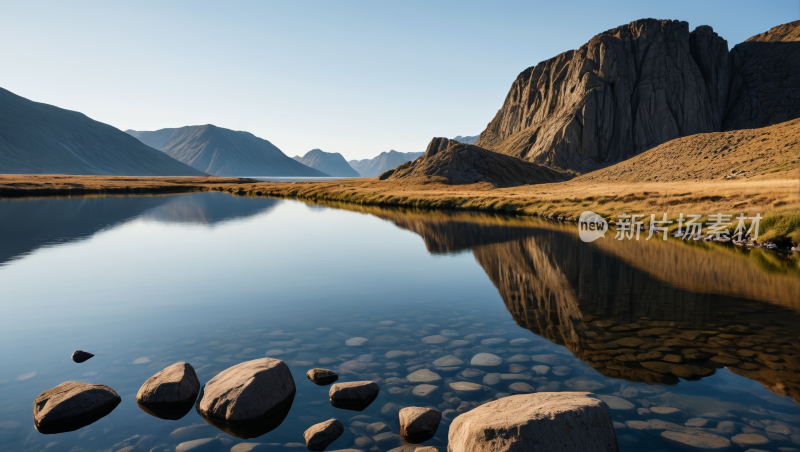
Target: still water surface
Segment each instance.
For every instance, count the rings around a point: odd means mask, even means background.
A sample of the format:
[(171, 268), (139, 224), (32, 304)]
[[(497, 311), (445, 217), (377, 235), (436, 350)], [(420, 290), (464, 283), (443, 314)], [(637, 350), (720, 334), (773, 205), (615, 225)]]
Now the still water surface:
[[(304, 450), (303, 431), (311, 425), (335, 417), (350, 428), (329, 449), (388, 450), (402, 445), (397, 437), (382, 435), (377, 443), (363, 426), (383, 421), (390, 432), (399, 433), (395, 410), (404, 406), (432, 406), (444, 412), (442, 426), (427, 444), (446, 451), (448, 426), (454, 417), (484, 402), (516, 392), (590, 390), (610, 404), (622, 451), (674, 450), (677, 441), (691, 445), (698, 433), (710, 434), (731, 442), (731, 450), (793, 450), (800, 447), (800, 262), (797, 257), (678, 242), (580, 242), (574, 226), (480, 214), (429, 213), (342, 205), (309, 205), (301, 202), (208, 193), (175, 196), (78, 198), (0, 201), (0, 451), (168, 451), (191, 439), (220, 437), (225, 452), (243, 442), (269, 444), (268, 450)], [(163, 420), (145, 413), (135, 404), (135, 394), (147, 377), (180, 360), (194, 365), (202, 384), (233, 364), (265, 356), (284, 359), (293, 372), (298, 391), (285, 421), (274, 430), (256, 438), (239, 439), (209, 425), (193, 410), (180, 420)], [(45, 435), (32, 425), (32, 401), (40, 392), (68, 380), (107, 384), (119, 393), (123, 402), (107, 417), (73, 432)], [(331, 407), (325, 387), (316, 386), (304, 377), (313, 366), (337, 370), (341, 381), (377, 380), (382, 388), (379, 397), (361, 413)], [(426, 397), (415, 396), (408, 374), (426, 367), (442, 377)], [(472, 356), (485, 352), (504, 358), (498, 367), (473, 366)], [(460, 394), (449, 387), (456, 380), (482, 384), (481, 391)], [(79, 365), (69, 359), (76, 348), (97, 356)], [(351, 347), (344, 343), (355, 336), (369, 339), (365, 346)], [(455, 357), (445, 369), (433, 363), (446, 355)]]

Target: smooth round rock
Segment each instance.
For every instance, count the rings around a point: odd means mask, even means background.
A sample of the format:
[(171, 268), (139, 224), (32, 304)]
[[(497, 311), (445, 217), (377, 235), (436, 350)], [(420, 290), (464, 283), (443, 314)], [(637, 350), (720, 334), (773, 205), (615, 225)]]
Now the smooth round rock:
[(315, 368), (308, 371), (306, 375), (308, 379), (318, 385), (327, 385), (332, 383), (338, 380), (338, 375), (334, 372), (327, 369)]
[(434, 361), (433, 365), (437, 367), (454, 367), (463, 365), (464, 361), (452, 355), (448, 355), (440, 358)]
[(369, 339), (361, 337), (355, 337), (345, 341), (345, 345), (355, 347), (362, 346), (367, 343)]
[(449, 340), (448, 338), (440, 335), (432, 335), (434, 336), (430, 336), (424, 337), (422, 338), (422, 342), (428, 344), (440, 344), (448, 342)]
[(698, 450), (722, 450), (731, 446), (731, 442), (726, 438), (712, 434), (695, 430), (687, 429), (683, 431), (665, 431), (661, 432), (661, 437), (668, 442), (684, 447), (689, 447)]
[(342, 423), (334, 418), (330, 420), (314, 425), (304, 432), (304, 437), (307, 449), (313, 451), (322, 451), (342, 435), (344, 431), (344, 427)]
[(223, 371), (210, 380), (205, 386), (202, 397), (197, 405), (197, 410), (203, 415), (213, 420), (235, 423), (253, 421), (267, 415), (292, 400), (296, 391), (294, 380), (288, 367), (283, 361), (272, 358), (263, 358), (244, 362)]
[(449, 384), (450, 388), (458, 392), (475, 392), (483, 390), (483, 386), (475, 383), (467, 382), (454, 382)]
[(407, 380), (412, 383), (432, 383), (441, 381), (442, 379), (440, 375), (427, 369), (420, 369), (412, 373), (407, 376)]
[(599, 395), (598, 397), (606, 403), (611, 410), (616, 410), (627, 411), (632, 410), (636, 407), (634, 404), (622, 398), (616, 396), (606, 395)]
[(506, 342), (506, 339), (500, 338), (487, 338), (489, 339), (484, 339), (480, 341), (481, 345), (486, 346), (492, 346), (500, 344)]
[(426, 384), (422, 384), (414, 387), (412, 394), (419, 397), (427, 397), (440, 388), (434, 385)]
[(175, 449), (176, 452), (217, 452), (222, 448), (223, 444), (219, 438), (205, 438), (185, 442), (178, 444)]
[(435, 409), (419, 407), (407, 407), (399, 411), (400, 434), (411, 442), (423, 442), (433, 437), (437, 430), (443, 413)]
[(586, 393), (563, 392), (559, 393), (542, 393), (510, 396), (486, 403), (456, 417), (450, 426), (448, 437), (448, 450), (457, 451), (485, 452), (533, 450), (530, 446), (535, 444), (535, 450), (553, 451), (609, 452), (619, 450), (611, 417), (606, 405), (592, 394)]
[(359, 407), (367, 405), (373, 401), (377, 396), (380, 390), (379, 386), (375, 383), (371, 381), (355, 381), (357, 382), (337, 383), (332, 385), (329, 391), (329, 397), (332, 403), (336, 406), (349, 407), (347, 406)]
[(663, 415), (671, 415), (676, 414), (683, 413), (683, 410), (677, 409), (679, 408), (669, 407), (650, 407), (650, 410), (654, 413), (660, 414)]
[(537, 365), (532, 367), (532, 369), (535, 373), (539, 375), (543, 375), (547, 374), (550, 370), (550, 367), (545, 365)]
[(94, 356), (94, 354), (90, 353), (81, 350), (77, 350), (71, 355), (71, 359), (76, 363), (82, 363), (86, 361)]
[(521, 338), (516, 338), (518, 339), (514, 339), (509, 342), (511, 346), (519, 346), (531, 341), (529, 339)]
[(97, 415), (101, 417), (113, 410), (121, 401), (120, 396), (111, 388), (105, 385), (84, 383), (73, 381), (68, 381), (58, 385), (39, 394), (34, 401), (33, 412), (35, 427), (42, 432), (51, 432), (70, 431), (83, 426), (71, 424), (79, 424), (84, 420), (93, 420)]
[(492, 367), (501, 365), (503, 363), (503, 359), (493, 354), (487, 353), (477, 353), (471, 360), (471, 365), (475, 366)]
[(523, 382), (515, 382), (508, 387), (511, 393), (519, 394), (523, 394), (532, 393), (536, 392), (535, 388), (528, 384)]
[(755, 446), (759, 446), (764, 445), (770, 442), (770, 440), (762, 435), (754, 434), (740, 434), (732, 437), (731, 441), (738, 446), (743, 448)]
[(136, 396), (137, 403), (148, 405), (180, 405), (194, 402), (201, 386), (195, 371), (191, 365), (187, 363), (179, 362), (165, 368), (148, 379), (140, 388)]

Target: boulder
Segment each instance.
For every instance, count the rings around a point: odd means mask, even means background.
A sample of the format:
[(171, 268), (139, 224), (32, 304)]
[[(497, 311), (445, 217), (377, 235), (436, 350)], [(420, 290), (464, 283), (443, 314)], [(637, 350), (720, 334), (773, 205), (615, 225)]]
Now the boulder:
[(42, 433), (58, 433), (76, 430), (92, 423), (110, 413), (121, 401), (120, 396), (112, 389), (105, 385), (84, 383), (73, 381), (67, 381), (57, 386), (40, 393), (34, 401), (33, 411), (35, 427)]
[(338, 380), (338, 375), (334, 372), (327, 369), (315, 368), (308, 371), (306, 375), (308, 379), (318, 385), (324, 386), (332, 383)]
[(329, 396), (332, 404), (335, 407), (357, 411), (361, 411), (374, 401), (380, 390), (379, 386), (375, 383), (370, 381), (355, 381), (357, 382), (339, 383), (332, 385), (329, 392)]
[(493, 452), (532, 450), (593, 452), (598, 451), (610, 452), (619, 450), (609, 410), (605, 403), (591, 393), (558, 392), (508, 396), (480, 406), (455, 418), (450, 426), (448, 451)]
[(145, 405), (178, 405), (191, 404), (195, 401), (200, 389), (200, 383), (193, 367), (187, 363), (179, 362), (167, 367), (154, 375), (143, 384), (136, 395), (137, 403)]
[(440, 411), (431, 408), (413, 407), (402, 408), (399, 413), (400, 433), (408, 442), (415, 443), (420, 443), (426, 441), (434, 436), (438, 428), (442, 415)]
[(94, 354), (90, 353), (81, 350), (77, 350), (72, 354), (71, 359), (76, 363), (82, 363), (86, 361), (94, 356)]
[(344, 431), (344, 427), (342, 423), (334, 418), (330, 420), (314, 425), (304, 432), (304, 436), (307, 449), (313, 451), (322, 451), (342, 435)]
[[(207, 422), (235, 436), (246, 439), (265, 433), (273, 429), (282, 422), (291, 406), (296, 390), (294, 381), (288, 366), (281, 360), (270, 358), (262, 358), (244, 362), (224, 370), (206, 384), (196, 406), (198, 411)], [(238, 423), (242, 428), (235, 427)]]

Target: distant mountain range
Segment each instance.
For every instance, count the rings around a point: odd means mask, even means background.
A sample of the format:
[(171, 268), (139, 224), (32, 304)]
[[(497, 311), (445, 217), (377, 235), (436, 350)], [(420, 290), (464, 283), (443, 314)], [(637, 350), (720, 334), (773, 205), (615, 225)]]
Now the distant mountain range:
[(278, 148), (268, 141), (247, 132), (230, 130), (209, 124), (205, 125), (161, 129), (156, 131), (142, 131), (126, 130), (127, 133), (137, 138), (143, 143), (160, 150), (167, 155), (196, 169), (215, 176), (279, 176), (324, 177), (326, 174), (301, 164), (287, 156)]
[(405, 153), (392, 150), (388, 152), (383, 152), (376, 157), (371, 159), (353, 160), (349, 161), (348, 164), (364, 177), (377, 177), (384, 172), (397, 167), (402, 164), (420, 157), (424, 153), (420, 152), (407, 152)]
[(163, 176), (204, 176), (203, 172), (184, 164), (145, 144), (116, 128), (94, 120), (81, 113), (63, 109), (50, 105), (31, 101), (0, 88), (0, 174), (51, 174), (96, 175)]
[(452, 139), (452, 140), (457, 141), (461, 143), (468, 144), (473, 144), (477, 141), (480, 136), (481, 135), (469, 136), (461, 136), (459, 135)]
[(337, 177), (360, 177), (359, 173), (351, 167), (341, 154), (325, 152), (319, 149), (313, 149), (305, 154), (303, 157), (297, 156), (292, 158), (308, 167), (313, 168), (330, 176)]

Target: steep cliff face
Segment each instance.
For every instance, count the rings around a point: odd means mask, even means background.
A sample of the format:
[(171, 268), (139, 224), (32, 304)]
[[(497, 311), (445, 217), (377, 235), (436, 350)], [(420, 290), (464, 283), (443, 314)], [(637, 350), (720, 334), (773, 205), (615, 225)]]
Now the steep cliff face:
[(764, 33), (751, 37), (743, 43), (736, 45), (730, 53), (732, 78), (728, 110), (724, 123), (724, 130), (764, 127), (800, 117), (800, 20), (775, 27)]
[(667, 20), (643, 19), (599, 34), (578, 50), (571, 50), (523, 71), (514, 82), (502, 107), (476, 142), (477, 146), (539, 164), (583, 172), (621, 161), (672, 139), (699, 133), (770, 125), (798, 117), (800, 90), (794, 89), (800, 81), (800, 53), (797, 49), (798, 22), (787, 24), (750, 39), (729, 52), (727, 42), (707, 26), (701, 26), (690, 32), (688, 22)]
[(391, 180), (423, 178), (439, 179), (450, 184), (467, 184), (487, 182), (497, 187), (502, 187), (558, 182), (569, 179), (568, 175), (537, 164), (523, 161), (516, 158), (492, 152), (476, 146), (464, 144), (445, 138), (434, 138), (429, 144), (425, 153), (415, 160), (401, 165), (395, 169), (384, 173), (378, 178)]

